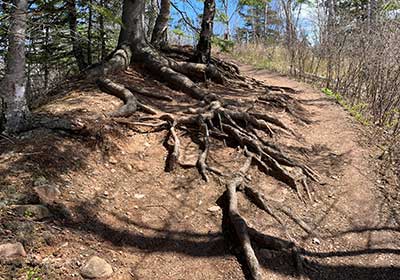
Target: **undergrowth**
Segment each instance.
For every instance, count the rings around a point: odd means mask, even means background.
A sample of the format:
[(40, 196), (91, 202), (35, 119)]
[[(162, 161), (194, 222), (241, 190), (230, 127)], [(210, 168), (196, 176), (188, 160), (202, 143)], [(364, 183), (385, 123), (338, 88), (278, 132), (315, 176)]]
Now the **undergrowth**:
[(332, 91), (331, 89), (327, 88), (323, 88), (322, 91), (325, 95), (334, 99), (344, 108), (358, 121), (364, 125), (367, 126), (371, 125), (371, 124), (370, 120), (366, 117), (365, 118), (364, 113), (363, 113), (368, 106), (368, 104), (364, 103), (360, 103), (353, 105), (349, 104), (341, 94)]

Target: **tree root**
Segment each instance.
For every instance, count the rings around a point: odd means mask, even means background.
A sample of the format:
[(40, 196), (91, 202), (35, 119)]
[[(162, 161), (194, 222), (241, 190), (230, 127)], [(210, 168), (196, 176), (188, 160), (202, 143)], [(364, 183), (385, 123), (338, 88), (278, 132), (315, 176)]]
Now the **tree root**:
[(110, 114), (110, 116), (115, 117), (126, 117), (131, 115), (136, 112), (138, 105), (138, 101), (131, 91), (124, 87), (124, 86), (111, 81), (110, 79), (100, 78), (95, 81), (101, 90), (107, 93), (115, 96), (123, 101), (124, 105), (122, 106), (116, 111)]
[[(124, 102), (124, 105), (122, 106), (116, 111), (109, 114), (112, 117), (127, 117), (131, 115), (136, 112), (138, 108), (144, 112), (149, 114), (156, 115), (160, 113), (159, 111), (149, 106), (138, 101), (137, 97), (127, 88), (120, 84), (114, 82), (109, 79), (104, 78), (100, 78), (95, 81), (101, 90), (116, 97), (120, 99)], [(141, 89), (140, 93), (142, 93), (147, 92)]]
[(282, 109), (286, 112), (293, 116), (295, 120), (298, 120), (306, 124), (310, 124), (311, 122), (305, 115), (306, 113), (298, 101), (287, 94), (283, 93), (278, 94), (268, 93), (258, 97), (257, 102), (270, 106)]
[(177, 135), (175, 125), (176, 127), (176, 123), (174, 121), (173, 123), (170, 127), (170, 138), (172, 138), (173, 142), (173, 147), (172, 151), (169, 155), (167, 159), (167, 164), (166, 169), (169, 173), (169, 171), (173, 171), (178, 163), (179, 163), (180, 147), (180, 141)]
[(265, 211), (279, 223), (282, 225), (286, 232), (287, 232), (286, 226), (278, 216), (274, 214), (272, 210), (269, 205), (269, 204), (276, 209), (282, 212), (295, 221), (297, 225), (298, 225), (305, 231), (309, 234), (315, 236), (315, 232), (312, 230), (310, 226), (301, 219), (296, 217), (292, 213), (292, 211), (283, 205), (280, 204), (276, 206), (276, 202), (272, 202), (268, 203), (263, 194), (257, 191), (249, 185), (244, 186), (244, 191), (249, 200), (255, 204), (259, 208)]
[[(251, 276), (252, 278), (257, 280), (262, 279), (261, 269), (253, 247), (252, 243), (256, 244), (259, 248), (262, 248), (286, 252), (292, 255), (297, 271), (302, 280), (305, 274), (303, 266), (303, 261), (298, 249), (293, 241), (288, 241), (275, 237), (262, 234), (255, 229), (248, 226), (245, 220), (240, 214), (238, 207), (237, 189), (242, 189), (241, 186), (245, 185), (245, 176), (250, 167), (253, 158), (252, 156), (248, 156), (245, 163), (238, 173), (234, 174), (231, 179), (226, 185), (227, 191), (226, 191), (228, 203), (227, 211), (229, 220), (233, 227), (238, 240)], [(272, 211), (267, 205), (262, 195), (252, 189), (251, 187), (245, 186), (244, 190), (247, 196), (259, 207), (264, 210), (285, 227), (283, 223)]]
[(159, 100), (169, 101), (169, 102), (173, 101), (173, 98), (169, 96), (164, 95), (157, 93), (148, 91), (144, 89), (133, 85), (126, 86), (126, 88), (130, 90), (130, 91), (147, 97), (152, 98)]
[(86, 134), (90, 134), (88, 129), (85, 124), (78, 119), (74, 120), (58, 117), (56, 118), (47, 116), (40, 114), (36, 114), (38, 115), (33, 115), (28, 126), (24, 131), (27, 131), (42, 128), (53, 130), (59, 130), (74, 134), (84, 135)]
[(237, 174), (234, 175), (230, 182), (226, 186), (227, 190), (228, 208), (228, 214), (230, 221), (233, 226), (235, 230), (236, 235), (239, 241), (251, 275), (253, 280), (261, 280), (262, 278), (260, 266), (258, 260), (252, 247), (248, 231), (248, 227), (246, 222), (240, 214), (238, 209), (237, 188), (243, 183), (245, 174), (250, 167), (252, 158), (250, 156), (244, 165)]
[[(133, 114), (139, 109), (154, 116), (149, 119), (153, 122), (125, 120), (117, 118), (113, 120), (131, 126), (146, 126), (158, 131), (163, 130), (169, 130), (165, 142), (169, 149), (169, 154), (166, 161), (166, 171), (172, 171), (184, 163), (180, 162), (181, 146), (179, 130), (194, 133), (192, 137), (200, 138), (200, 152), (195, 165), (205, 182), (209, 182), (209, 171), (224, 177), (227, 175), (215, 168), (209, 166), (207, 161), (214, 140), (223, 141), (224, 145), (239, 146), (243, 149), (247, 158), (245, 163), (239, 171), (230, 176), (226, 186), (226, 193), (228, 201), (227, 213), (242, 250), (252, 278), (258, 280), (262, 277), (259, 263), (252, 245), (252, 241), (261, 248), (287, 251), (293, 255), (299, 275), (304, 275), (301, 256), (293, 242), (265, 235), (249, 227), (239, 211), (237, 192), (240, 186), (250, 201), (273, 217), (284, 229), (291, 240), (284, 223), (274, 212), (264, 196), (246, 184), (245, 176), (253, 161), (259, 165), (267, 173), (291, 187), (301, 196), (300, 185), (304, 188), (310, 200), (312, 199), (307, 183), (308, 179), (319, 182), (319, 175), (309, 167), (298, 160), (292, 158), (280, 150), (278, 146), (265, 139), (281, 132), (291, 135), (295, 135), (294, 131), (278, 118), (267, 114), (237, 109), (238, 103), (233, 103), (218, 97), (195, 84), (194, 80), (210, 78), (214, 81), (225, 83), (233, 79), (240, 84), (244, 84), (248, 81), (240, 75), (237, 66), (213, 58), (212, 65), (206, 65), (189, 62), (180, 62), (159, 53), (147, 45), (133, 50), (135, 60), (142, 63), (143, 67), (167, 83), (170, 87), (182, 91), (194, 99), (201, 101), (201, 107), (191, 108), (182, 114), (166, 113), (145, 104), (141, 97), (154, 98), (171, 102), (171, 98), (151, 92), (132, 86), (125, 87), (103, 78), (98, 79), (97, 83), (102, 90), (115, 96), (124, 101), (124, 105), (111, 115), (115, 117), (126, 117)], [(259, 97), (259, 102), (268, 102), (274, 106), (285, 109), (289, 113), (293, 115), (299, 113), (301, 108), (288, 94), (279, 95), (272, 94)], [(291, 88), (268, 86), (258, 81), (252, 80), (256, 86), (269, 91), (279, 91), (283, 93), (296, 93)], [(290, 209), (282, 207), (282, 212), (294, 220), (308, 233), (312, 232), (311, 228), (300, 219), (292, 217)]]

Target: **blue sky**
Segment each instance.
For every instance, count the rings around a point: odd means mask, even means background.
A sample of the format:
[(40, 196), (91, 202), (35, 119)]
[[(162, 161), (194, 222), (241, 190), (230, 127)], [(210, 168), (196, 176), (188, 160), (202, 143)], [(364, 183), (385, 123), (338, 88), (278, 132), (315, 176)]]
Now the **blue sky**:
[[(178, 8), (183, 12), (194, 22), (198, 22), (198, 15), (203, 13), (203, 1), (199, 0), (182, 0), (178, 1), (173, 1)], [(316, 11), (312, 5), (303, 5), (301, 10), (299, 22), (301, 26), (309, 37), (311, 36), (315, 26), (313, 19), (314, 15)], [(229, 3), (228, 8), (228, 16), (232, 16), (230, 23), (231, 32), (235, 30), (239, 26), (243, 24), (243, 21), (236, 11), (238, 0), (228, 0)], [(225, 28), (223, 24), (219, 22), (215, 22), (214, 27), (214, 33), (220, 35), (224, 33)], [(171, 10), (172, 16), (174, 19), (178, 19), (181, 17), (173, 7)], [(271, 0), (270, 7), (277, 7), (277, 0)], [(219, 1), (217, 0), (217, 7), (222, 8)], [(177, 22), (175, 21), (171, 24), (173, 25)], [(190, 32), (190, 29), (184, 31)]]

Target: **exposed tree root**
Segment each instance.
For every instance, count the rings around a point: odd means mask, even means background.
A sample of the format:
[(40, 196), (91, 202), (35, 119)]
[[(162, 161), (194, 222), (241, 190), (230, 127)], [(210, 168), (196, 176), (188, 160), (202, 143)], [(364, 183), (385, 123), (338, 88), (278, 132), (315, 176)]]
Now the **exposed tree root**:
[[(124, 105), (122, 106), (116, 111), (110, 114), (111, 117), (127, 117), (135, 113), (138, 108), (142, 110), (143, 112), (155, 115), (160, 113), (159, 111), (153, 108), (138, 101), (134, 94), (127, 88), (120, 84), (114, 82), (109, 79), (100, 78), (95, 81), (101, 90), (116, 97), (120, 99), (124, 102)], [(144, 90), (139, 93), (143, 94)]]
[[(260, 266), (251, 242), (262, 248), (285, 251), (293, 255), (299, 275), (304, 275), (301, 257), (294, 243), (262, 234), (249, 227), (239, 211), (237, 192), (240, 186), (250, 201), (273, 217), (287, 231), (284, 223), (274, 212), (278, 207), (269, 205), (265, 197), (246, 184), (245, 176), (253, 161), (268, 174), (292, 187), (301, 197), (302, 187), (311, 201), (312, 198), (308, 187), (307, 180), (319, 181), (319, 176), (310, 167), (286, 154), (275, 144), (268, 140), (268, 136), (272, 137), (280, 133), (295, 135), (294, 131), (278, 118), (266, 113), (241, 110), (239, 102), (233, 102), (219, 97), (196, 85), (194, 81), (209, 78), (220, 83), (230, 82), (234, 78), (236, 85), (246, 84), (249, 80), (240, 76), (237, 66), (215, 59), (211, 65), (206, 65), (189, 62), (180, 62), (159, 53), (150, 47), (145, 46), (134, 50), (134, 60), (140, 62), (144, 68), (167, 83), (171, 87), (182, 91), (193, 98), (201, 101), (201, 107), (191, 108), (179, 114), (167, 113), (159, 109), (146, 105), (143, 96), (171, 102), (171, 98), (131, 86), (123, 86), (104, 78), (98, 79), (97, 83), (102, 90), (119, 98), (124, 101), (124, 105), (112, 114), (115, 121), (130, 126), (146, 126), (158, 131), (167, 129), (168, 133), (165, 143), (170, 150), (166, 162), (166, 171), (172, 171), (180, 165), (188, 167), (186, 163), (180, 161), (181, 150), (180, 131), (190, 132), (200, 140), (198, 160), (192, 167), (196, 167), (204, 180), (209, 182), (210, 171), (220, 177), (229, 177), (226, 187), (228, 203), (227, 213), (242, 250), (251, 275), (255, 280), (262, 279)], [(212, 148), (213, 141), (223, 141), (225, 145), (239, 146), (244, 150), (247, 160), (243, 167), (236, 173), (228, 175), (209, 165), (207, 160)], [(267, 102), (286, 111), (296, 117), (302, 108), (287, 93), (295, 93), (290, 88), (270, 87), (252, 79), (254, 85), (269, 92), (280, 91), (282, 95), (269, 93), (258, 98), (259, 102)], [(133, 115), (138, 110), (154, 115), (146, 120), (135, 121), (119, 118)], [(282, 207), (282, 212), (294, 220), (306, 231), (311, 234), (311, 228), (300, 219), (294, 217), (289, 209)], [(125, 67), (123, 60), (114, 58), (121, 66)], [(130, 53), (123, 52), (126, 59)], [(182, 52), (180, 56), (185, 56), (188, 52)]]
[(295, 119), (307, 124), (310, 124), (311, 122), (305, 115), (306, 113), (302, 107), (297, 100), (293, 98), (289, 95), (284, 93), (276, 94), (272, 93), (268, 93), (257, 98), (257, 102), (285, 110), (288, 113), (294, 117)]
[(257, 191), (249, 185), (244, 186), (244, 191), (247, 197), (259, 208), (265, 211), (279, 223), (283, 226), (286, 232), (287, 232), (285, 224), (282, 221), (277, 215), (275, 215), (271, 208), (272, 207), (282, 212), (292, 219), (305, 231), (309, 234), (315, 236), (315, 234), (311, 227), (301, 219), (294, 216), (291, 210), (281, 204), (277, 205), (273, 202), (268, 203), (264, 195)]
[(253, 158), (249, 157), (244, 165), (237, 174), (235, 174), (231, 180), (227, 185), (228, 213), (229, 219), (235, 230), (236, 235), (239, 241), (251, 275), (253, 280), (261, 280), (262, 276), (260, 266), (258, 260), (252, 247), (248, 231), (248, 227), (246, 222), (240, 214), (238, 209), (237, 188), (243, 183), (245, 175), (250, 167), (252, 159)]
[[(229, 220), (233, 227), (237, 238), (239, 240), (240, 246), (251, 275), (252, 279), (262, 279), (261, 269), (253, 247), (252, 242), (260, 248), (286, 252), (292, 255), (297, 271), (301, 279), (303, 279), (305, 275), (303, 265), (303, 261), (297, 248), (294, 242), (281, 239), (263, 234), (248, 226), (245, 220), (239, 213), (238, 206), (237, 190), (245, 184), (245, 176), (251, 165), (252, 160), (252, 156), (248, 156), (245, 163), (238, 173), (234, 174), (226, 186), (227, 190), (228, 209), (227, 210)], [(280, 224), (284, 226), (283, 222), (277, 217), (267, 205), (261, 195), (250, 187), (244, 187), (245, 192), (257, 206), (264, 210), (280, 223)]]
[(89, 130), (83, 122), (78, 119), (72, 120), (65, 118), (55, 118), (40, 114), (35, 114), (37, 115), (33, 115), (28, 126), (24, 131), (26, 131), (43, 128), (53, 130), (57, 130), (64, 131), (69, 133), (82, 135), (89, 134)]
[(125, 87), (131, 91), (131, 92), (136, 93), (143, 96), (160, 100), (169, 101), (174, 101), (172, 100), (174, 99), (169, 96), (163, 95), (159, 93), (153, 92), (148, 91), (144, 89), (133, 85), (130, 85)]
[(132, 115), (137, 109), (138, 100), (132, 93), (132, 92), (123, 86), (119, 84), (113, 82), (109, 79), (102, 78), (95, 81), (102, 91), (106, 92), (115, 96), (121, 99), (125, 104), (116, 111), (110, 114), (111, 116), (116, 117), (126, 117)]

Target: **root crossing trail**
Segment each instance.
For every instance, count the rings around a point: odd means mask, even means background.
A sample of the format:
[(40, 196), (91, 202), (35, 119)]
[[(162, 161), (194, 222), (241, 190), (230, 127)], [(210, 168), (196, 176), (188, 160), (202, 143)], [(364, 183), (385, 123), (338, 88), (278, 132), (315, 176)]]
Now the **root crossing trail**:
[[(385, 188), (391, 188), (384, 181), (377, 178), (374, 170), (375, 160), (379, 155), (379, 151), (374, 150), (362, 136), (365, 128), (354, 120), (350, 115), (333, 100), (328, 98), (309, 85), (293, 80), (281, 75), (264, 70), (259, 70), (247, 65), (240, 65), (242, 73), (272, 85), (286, 86), (298, 90), (299, 94), (293, 95), (311, 115), (312, 123), (304, 126), (293, 124), (309, 146), (322, 147), (330, 151), (326, 155), (331, 158), (331, 166), (320, 166), (320, 170), (325, 168), (326, 184), (322, 186), (324, 190), (314, 204), (308, 205), (301, 210), (313, 216), (313, 221), (318, 237), (308, 237), (303, 239), (304, 248), (308, 249), (309, 261), (318, 263), (315, 270), (308, 270), (310, 279), (400, 279), (400, 225), (399, 212)], [(318, 161), (310, 165), (315, 168)], [(282, 277), (276, 275), (276, 280)], [(322, 150), (320, 155), (325, 154)]]
[[(100, 256), (112, 266), (111, 280), (139, 279), (143, 280), (190, 279), (197, 280), (250, 279), (250, 273), (258, 279), (300, 279), (299, 272), (303, 271), (302, 279), (321, 280), (400, 280), (400, 216), (393, 188), (375, 174), (379, 152), (369, 144), (361, 126), (340, 106), (309, 86), (284, 77), (245, 65), (239, 65), (243, 74), (264, 82), (272, 90), (266, 93), (265, 88), (254, 88), (244, 81), (241, 86), (208, 84), (207, 90), (230, 101), (226, 108), (215, 106), (214, 111), (226, 117), (215, 126), (224, 130), (213, 138), (206, 139), (216, 121), (205, 122), (204, 130), (195, 129), (192, 118), (183, 118), (188, 108), (202, 108), (189, 97), (178, 91), (174, 91), (133, 69), (129, 69), (111, 78), (126, 86), (121, 97), (107, 94), (85, 80), (71, 83), (60, 95), (37, 111), (51, 119), (72, 119), (75, 123), (88, 128), (87, 135), (56, 132), (52, 129), (34, 130), (11, 142), (5, 139), (0, 141), (0, 187), (0, 198), (11, 201), (5, 205), (42, 203), (55, 215), (40, 222), (25, 216), (16, 220), (12, 208), (0, 212), (0, 242), (22, 242), (30, 259), (21, 267), (12, 262), (0, 262), (0, 279), (20, 279), (27, 271), (35, 269), (42, 279), (82, 279), (80, 270), (90, 256)], [(310, 178), (292, 184), (287, 175), (279, 180), (264, 170), (279, 165), (274, 160), (258, 165), (254, 139), (263, 144), (265, 159), (276, 158), (290, 171)], [(260, 116), (254, 108), (274, 117), (265, 119), (273, 130), (261, 131), (248, 115)], [(171, 125), (171, 119), (153, 119), (159, 113), (151, 108), (164, 111), (176, 117), (176, 127)], [(239, 144), (246, 135), (253, 135), (245, 143), (253, 150), (247, 160)], [(39, 201), (23, 195), (31, 193), (39, 187), (47, 191), (37, 193)], [(302, 163), (296, 168), (277, 151), (290, 155), (291, 162)], [(110, 111), (120, 116), (133, 111), (134, 115), (129, 118), (109, 116)], [(243, 112), (240, 116), (234, 113), (234, 104), (240, 104)], [(170, 160), (175, 167), (166, 173), (166, 163)], [(112, 91), (115, 85), (109, 82), (101, 85)], [(216, 170), (233, 176), (215, 176)], [(313, 169), (319, 180), (311, 180)], [(233, 118), (232, 125), (220, 124)], [(166, 122), (173, 129), (165, 130)]]

